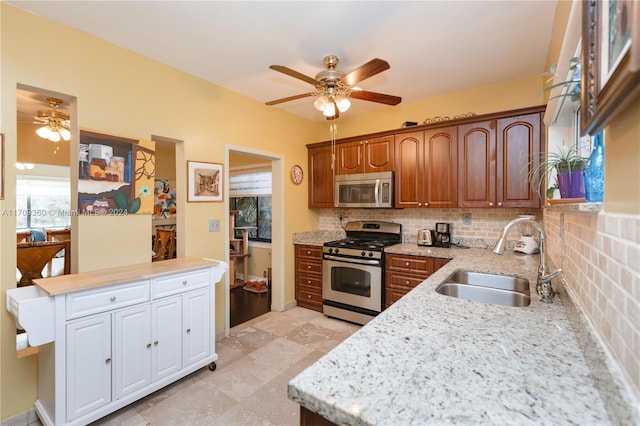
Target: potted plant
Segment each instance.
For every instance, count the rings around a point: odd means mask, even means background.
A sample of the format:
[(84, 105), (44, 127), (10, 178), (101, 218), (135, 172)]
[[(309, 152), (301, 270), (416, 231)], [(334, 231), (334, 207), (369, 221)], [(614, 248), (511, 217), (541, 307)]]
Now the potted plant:
[[(561, 93), (548, 99), (567, 97), (573, 102), (579, 102), (581, 89), (581, 63), (579, 57), (572, 57), (569, 61), (569, 75), (568, 79), (551, 85), (544, 88), (540, 93), (541, 94), (559, 87)], [(549, 70), (543, 73), (543, 76), (551, 76), (544, 82), (547, 83), (556, 80), (560, 80), (560, 77), (557, 73), (558, 64), (556, 63), (550, 66)]]
[(542, 185), (546, 182), (551, 182), (555, 178), (555, 184), (550, 186), (545, 192), (548, 198), (557, 185), (562, 198), (584, 198), (585, 194), (584, 177), (583, 172), (588, 158), (580, 156), (575, 145), (569, 146), (564, 144), (559, 147), (558, 152), (548, 152), (545, 157), (541, 158), (539, 163), (529, 172), (529, 180), (533, 187), (537, 186), (538, 192), (541, 192)]

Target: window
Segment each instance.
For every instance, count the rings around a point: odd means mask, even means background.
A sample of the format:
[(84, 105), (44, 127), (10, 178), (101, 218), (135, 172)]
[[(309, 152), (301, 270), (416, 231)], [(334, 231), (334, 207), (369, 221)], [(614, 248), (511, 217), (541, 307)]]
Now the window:
[[(249, 167), (251, 168), (231, 171), (229, 184), (230, 194), (230, 209), (239, 211), (234, 220), (237, 227), (256, 227), (248, 232), (248, 239), (254, 241), (271, 242), (272, 232), (271, 226), (272, 222), (271, 172), (261, 168)], [(242, 238), (241, 231), (236, 231), (235, 238)]]
[(71, 226), (71, 213), (70, 184), (69, 179), (64, 178), (27, 176), (17, 176), (16, 187), (17, 229), (44, 228), (62, 228)]
[[(256, 227), (257, 229), (250, 230), (248, 234), (249, 239), (255, 241), (271, 242), (272, 202), (271, 196), (260, 196), (258, 197), (232, 197), (230, 203), (231, 209), (239, 211), (235, 219), (235, 225), (238, 227)], [(242, 238), (241, 232), (236, 231), (235, 238)]]

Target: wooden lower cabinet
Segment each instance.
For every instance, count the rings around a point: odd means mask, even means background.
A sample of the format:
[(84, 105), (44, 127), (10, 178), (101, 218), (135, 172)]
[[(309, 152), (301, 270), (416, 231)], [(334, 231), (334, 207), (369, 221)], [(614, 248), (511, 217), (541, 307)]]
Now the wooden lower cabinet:
[(385, 308), (389, 307), (403, 296), (414, 288), (447, 263), (450, 259), (421, 256), (406, 255), (387, 253), (385, 256)]
[(295, 296), (298, 306), (322, 312), (322, 246), (295, 245)]

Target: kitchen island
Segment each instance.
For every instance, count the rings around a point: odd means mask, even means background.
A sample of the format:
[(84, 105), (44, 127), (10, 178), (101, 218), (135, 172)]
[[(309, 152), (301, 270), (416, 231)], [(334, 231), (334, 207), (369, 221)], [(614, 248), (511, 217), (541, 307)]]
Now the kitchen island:
[[(634, 424), (636, 412), (626, 409), (613, 420), (602, 398), (575, 329), (573, 305), (557, 278), (554, 285), (561, 293), (549, 304), (540, 302), (535, 290), (539, 256), (516, 254), (495, 255), (488, 249), (450, 249), (419, 247), (414, 244), (401, 244), (384, 249), (384, 252), (450, 258), (450, 262), (337, 347), (289, 382), (288, 397), (308, 410), (336, 424), (360, 425), (457, 424), (616, 424)], [(457, 269), (522, 276), (529, 279), (532, 299), (530, 306), (518, 308), (474, 302), (438, 294), (434, 289)]]

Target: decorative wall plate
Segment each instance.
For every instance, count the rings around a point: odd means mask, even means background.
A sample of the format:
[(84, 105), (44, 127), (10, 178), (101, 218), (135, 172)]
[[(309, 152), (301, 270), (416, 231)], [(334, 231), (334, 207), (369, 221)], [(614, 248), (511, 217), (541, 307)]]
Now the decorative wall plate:
[(291, 179), (294, 184), (299, 184), (302, 182), (303, 178), (303, 171), (300, 165), (294, 165), (291, 170), (290, 175)]

